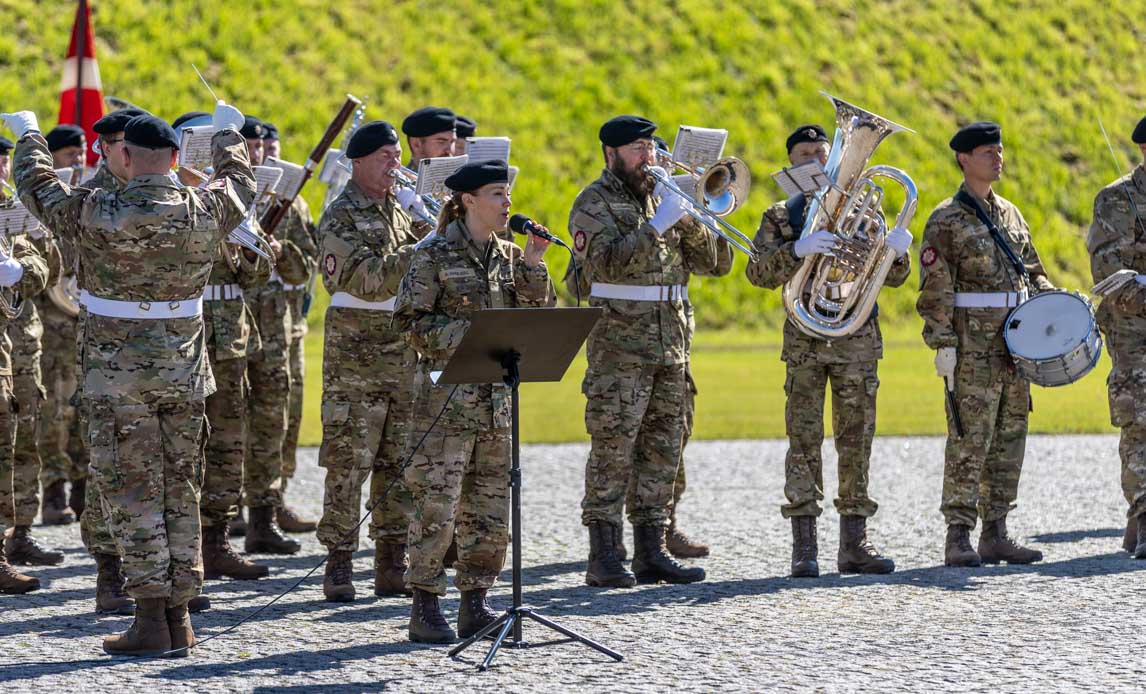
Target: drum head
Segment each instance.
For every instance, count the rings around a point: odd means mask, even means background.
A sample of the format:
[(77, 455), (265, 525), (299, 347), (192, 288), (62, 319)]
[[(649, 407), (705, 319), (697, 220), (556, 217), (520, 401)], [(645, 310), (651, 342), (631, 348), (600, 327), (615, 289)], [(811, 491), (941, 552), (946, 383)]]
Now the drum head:
[(1004, 332), (1006, 343), (1012, 354), (1034, 360), (1046, 359), (1067, 354), (1084, 342), (1092, 330), (1093, 319), (1089, 306), (1080, 297), (1068, 292), (1055, 291), (1039, 294), (1015, 309), (1008, 318)]

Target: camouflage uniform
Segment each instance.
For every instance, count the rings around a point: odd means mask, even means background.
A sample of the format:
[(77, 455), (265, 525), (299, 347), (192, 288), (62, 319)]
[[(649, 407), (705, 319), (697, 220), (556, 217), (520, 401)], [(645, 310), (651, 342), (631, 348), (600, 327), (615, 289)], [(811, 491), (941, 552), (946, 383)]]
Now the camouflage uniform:
[[(243, 299), (244, 291), (263, 285), (270, 276), (270, 264), (257, 256), (252, 261), (245, 251), (232, 255), (231, 263), (222, 258), (213, 264), (205, 296), (203, 316), (208, 359), (216, 382), (216, 391), (205, 399), (205, 413), (212, 432), (206, 446), (206, 458), (200, 512), (204, 527), (222, 526), (237, 515), (242, 493), (247, 420), (247, 362), (249, 354), (258, 350), (259, 336), (254, 330), (250, 311)], [(232, 253), (235, 247), (226, 244), (220, 252)]]
[[(1114, 367), (1108, 377), (1109, 404), (1112, 424), (1121, 429), (1120, 447), (1122, 488), (1128, 505), (1128, 517), (1135, 518), (1146, 512), (1146, 339), (1146, 285), (1131, 281), (1102, 300), (1097, 313), (1098, 322), (1105, 336)], [(1122, 269), (1146, 273), (1146, 231), (1142, 229), (1130, 201), (1131, 197), (1140, 215), (1146, 210), (1146, 168), (1138, 166), (1131, 174), (1112, 183), (1099, 192), (1094, 203), (1093, 221), (1086, 239), (1095, 283)]]
[[(916, 308), (924, 321), (923, 338), (930, 349), (956, 347), (955, 391), (965, 434), (958, 438), (949, 412), (941, 511), (949, 525), (975, 526), (977, 516), (989, 523), (1004, 518), (1015, 505), (1024, 453), (1030, 400), (1029, 383), (1018, 374), (1005, 345), (1002, 328), (1011, 308), (956, 308), (957, 294), (974, 293), (1021, 292), (1023, 281), (972, 209), (950, 197), (938, 205), (926, 223), (921, 250), (921, 291)], [(1028, 224), (1016, 207), (993, 191), (981, 204), (1026, 266), (1035, 291), (1053, 289), (1031, 240)], [(964, 183), (959, 190), (972, 194)]]
[(676, 474), (682, 451), (690, 305), (678, 288), (686, 286), (691, 274), (716, 274), (724, 258), (732, 254), (728, 245), (688, 218), (659, 236), (647, 223), (656, 210), (656, 198), (637, 199), (617, 176), (605, 169), (600, 178), (581, 191), (573, 205), (569, 225), (584, 279), (595, 292), (606, 284), (633, 287), (674, 285), (660, 301), (590, 297), (590, 305), (604, 308), (604, 315), (591, 332), (587, 345), (588, 366), (582, 389), (587, 398), (586, 425), (593, 442), (587, 463), (582, 522), (605, 521), (620, 529), (627, 487), (632, 476), (635, 489), (627, 515), (634, 526), (668, 526)]
[(297, 468), (297, 447), (303, 413), (304, 395), (305, 361), (304, 343), (308, 330), (307, 317), (304, 312), (312, 287), (312, 283), (318, 262), (318, 244), (317, 233), (312, 225), (291, 225), (289, 231), (293, 232), (304, 231), (310, 235), (306, 238), (291, 238), (307, 257), (308, 267), (306, 280), (299, 284), (284, 285), (284, 292), (287, 296), (291, 324), (289, 362), (289, 369), (291, 384), (288, 412), (288, 421), (283, 448), (282, 485), (284, 494), (289, 479), (293, 478)]
[[(204, 190), (180, 188), (167, 175), (139, 175), (118, 192), (73, 190), (57, 180), (45, 141), (37, 132), (24, 136), (17, 145), (14, 169), (23, 200), (45, 224), (74, 245), (85, 262), (84, 288), (92, 294), (81, 317), (83, 379), (81, 388), (89, 416), (91, 467), (113, 535), (123, 557), (127, 592), (137, 599), (167, 598), (171, 605), (182, 605), (200, 592), (203, 574), (200, 553), (199, 494), (207, 429), (202, 400), (216, 389), (206, 357), (202, 315), (190, 311), (200, 299), (225, 232), (239, 224), (255, 193), (254, 181), (243, 138), (229, 129), (216, 134), (213, 143), (216, 180)], [(117, 311), (100, 301), (121, 301), (124, 311), (189, 311), (182, 317), (155, 319), (116, 318), (96, 313)]]
[[(870, 454), (875, 431), (878, 360), (882, 358), (883, 346), (876, 307), (868, 321), (853, 334), (840, 339), (828, 340), (806, 334), (789, 319), (785, 321), (781, 358), (786, 364), (785, 396), (786, 400), (785, 419), (789, 445), (785, 460), (785, 494), (788, 502), (780, 507), (783, 517), (820, 516), (823, 497), (822, 448), (824, 432), (825, 389), (830, 382), (832, 395), (833, 429), (838, 457), (839, 486), (835, 506), (841, 516), (871, 517), (879, 506), (868, 494)], [(794, 243), (799, 240), (804, 224), (807, 198), (800, 196), (770, 206), (763, 216), (753, 243), (759, 260), (749, 262), (745, 272), (752, 285), (768, 289), (779, 288), (795, 275), (805, 260), (794, 255)], [(898, 288), (910, 275), (910, 256), (906, 254), (894, 261), (884, 285)]]
[[(333, 298), (325, 318), (322, 419), (323, 435), (318, 464), (325, 469), (324, 512), (317, 530), (318, 539), (330, 550), (357, 550), (358, 534), (348, 537), (358, 520), (362, 485), (371, 476), (369, 505), (374, 505), (369, 535), (377, 543), (404, 544), (409, 524), (410, 495), (400, 478), (412, 401), (412, 389), (417, 355), (392, 325), (394, 296), (419, 238), (430, 231), (427, 223), (413, 220), (391, 195), (380, 201), (371, 198), (352, 180), (324, 213), (319, 231), (322, 247), (324, 285)], [(362, 307), (338, 306), (345, 301)]]
[[(305, 283), (315, 255), (313, 221), (302, 197), (296, 200), (274, 233), (283, 247), (283, 257), (279, 259), (269, 282), (246, 293), (247, 304), (254, 316), (262, 344), (262, 350), (249, 355), (247, 372), (250, 389), (248, 408), (248, 454), (245, 472), (245, 504), (249, 507), (279, 507), (282, 503), (283, 448), (287, 427), (291, 385), (289, 363), (292, 315), (289, 304), (293, 300), (284, 290), (284, 285)], [(300, 243), (310, 245), (305, 253)]]
[(468, 316), (477, 309), (554, 306), (556, 297), (544, 263), (533, 269), (525, 266), (523, 249), (494, 235), (484, 250), (475, 244), (463, 220), (458, 219), (417, 250), (399, 288), (394, 315), (395, 326), (421, 356), (415, 380), (414, 410), (409, 433), (410, 447), (426, 438), (406, 468), (404, 479), (414, 501), (408, 536), (410, 564), (406, 577), (407, 586), (442, 596), (446, 591), (444, 556), (456, 533), (458, 553), (454, 586), (463, 591), (487, 589), (493, 584), (504, 563), (508, 538), (509, 469), (511, 461), (511, 390), (503, 384), (459, 385), (444, 412), (446, 401), (454, 386), (432, 384), (429, 372), (443, 369), (469, 326)]

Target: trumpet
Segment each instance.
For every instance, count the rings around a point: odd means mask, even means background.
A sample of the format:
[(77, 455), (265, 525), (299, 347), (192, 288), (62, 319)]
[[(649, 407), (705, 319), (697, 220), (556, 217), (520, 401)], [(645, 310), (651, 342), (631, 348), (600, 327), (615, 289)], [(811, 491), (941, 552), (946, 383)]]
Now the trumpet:
[[(392, 170), (389, 175), (393, 177), (398, 187), (416, 191), (418, 176), (417, 172), (400, 165), (397, 169)], [(441, 212), (442, 204), (430, 195), (420, 195), (421, 199), (426, 208), (428, 215), (416, 210), (411, 210), (425, 221), (435, 227), (437, 226), (437, 217)]]
[(228, 244), (236, 245), (246, 249), (267, 260), (273, 267), (276, 263), (275, 252), (271, 245), (253, 226), (256, 209), (256, 205), (251, 205), (247, 214), (240, 224), (229, 232), (227, 239)]
[(722, 218), (737, 210), (747, 196), (751, 180), (748, 168), (741, 160), (731, 157), (721, 159), (708, 168), (692, 167), (673, 159), (671, 153), (658, 147), (657, 152), (658, 160), (685, 171), (694, 181), (691, 194), (680, 187), (671, 175), (658, 167), (646, 166), (645, 171), (661, 185), (686, 200), (692, 206), (688, 213), (705, 227), (754, 260), (758, 258), (751, 239)]
[[(24, 306), (23, 295), (13, 288), (0, 288), (0, 314), (10, 321), (19, 316)], [(13, 243), (6, 233), (0, 233), (0, 257), (7, 259), (13, 257)]]

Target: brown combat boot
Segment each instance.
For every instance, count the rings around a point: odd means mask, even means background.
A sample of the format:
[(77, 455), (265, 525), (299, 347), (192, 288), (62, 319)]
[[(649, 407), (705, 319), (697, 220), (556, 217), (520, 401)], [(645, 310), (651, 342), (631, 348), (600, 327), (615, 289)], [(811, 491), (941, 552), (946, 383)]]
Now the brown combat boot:
[(406, 545), (402, 543), (377, 542), (374, 560), (374, 594), (379, 597), (400, 595), (410, 597), (413, 593), (405, 585), (404, 575), (408, 567), (406, 552)]
[(703, 581), (706, 575), (704, 569), (699, 567), (688, 567), (678, 563), (668, 554), (665, 545), (666, 526), (652, 525), (636, 525), (634, 529), (634, 558), (632, 564), (633, 572), (638, 582), (643, 584), (663, 582), (679, 584), (685, 584)]
[(247, 533), (244, 539), (245, 552), (249, 554), (254, 553), (265, 553), (283, 555), (289, 555), (297, 553), (301, 548), (300, 543), (284, 535), (274, 519), (274, 508), (270, 506), (250, 508), (250, 517)]
[(41, 514), (43, 525), (64, 525), (72, 523), (76, 520), (76, 515), (68, 504), (64, 480), (59, 480), (45, 487), (43, 491)]
[(244, 516), (244, 507), (239, 505), (237, 515), (229, 521), (228, 526), (229, 536), (234, 538), (245, 537), (247, 530), (247, 525)]
[(791, 576), (795, 578), (814, 578), (819, 576), (818, 563), (818, 553), (817, 520), (815, 516), (792, 516), (791, 521), (793, 541), (791, 565)]
[(207, 610), (211, 608), (211, 602), (209, 597), (203, 593), (187, 601), (187, 608), (190, 613), (199, 613)]
[(195, 645), (196, 641), (189, 615), (187, 603), (178, 605), (168, 606), (165, 611), (166, 621), (171, 643), (169, 657), (188, 657), (191, 648)]
[(10, 531), (11, 535), (4, 544), (4, 548), (7, 559), (12, 565), (42, 565), (52, 566), (60, 564), (64, 560), (64, 555), (41, 544), (31, 534), (30, 526), (16, 526)]
[(205, 579), (215, 580), (225, 577), (241, 580), (254, 580), (267, 576), (270, 570), (267, 566), (248, 561), (237, 554), (229, 542), (226, 523), (216, 526), (204, 526), (202, 550)]
[(894, 571), (895, 565), (891, 559), (881, 556), (866, 536), (866, 518), (858, 515), (846, 515), (841, 517), (840, 526), (840, 543), (838, 553), (838, 569), (840, 573), (879, 574), (887, 574)]
[(140, 598), (137, 602), (134, 621), (129, 629), (122, 633), (106, 637), (103, 642), (103, 649), (108, 655), (131, 656), (160, 656), (171, 649), (171, 638), (166, 615), (166, 598)]
[(1136, 546), (1131, 556), (1135, 559), (1146, 559), (1146, 519), (1145, 514), (1138, 515)]
[(125, 580), (122, 570), (122, 560), (117, 555), (101, 554), (94, 554), (97, 567), (96, 600), (96, 614), (107, 614), (130, 615), (134, 614), (135, 602), (124, 590)]
[(601, 587), (630, 588), (636, 585), (636, 577), (624, 567), (617, 555), (615, 548), (620, 536), (619, 528), (605, 521), (591, 521), (588, 526), (590, 541), (590, 551), (585, 583), (590, 586)]
[(1133, 516), (1128, 519), (1122, 545), (1124, 550), (1129, 553), (1134, 553), (1137, 544), (1138, 530), (1138, 516)]
[(467, 591), (461, 591), (461, 597), (459, 607), (457, 634), (459, 638), (465, 639), (472, 636), (497, 620), (499, 615), (492, 611), (486, 600), (487, 589), (475, 589)]
[(86, 490), (87, 478), (82, 478), (72, 482), (71, 488), (68, 499), (68, 505), (74, 513), (76, 519), (79, 520), (83, 513), (86, 507)]
[(1005, 561), (1009, 564), (1028, 564), (1042, 560), (1043, 556), (1040, 551), (1027, 548), (1020, 545), (1012, 538), (1008, 534), (1006, 526), (1006, 516), (993, 521), (984, 521), (978, 544), (978, 550), (982, 563), (995, 564)]
[(326, 600), (332, 602), (352, 602), (355, 598), (355, 589), (353, 583), (353, 573), (352, 552), (348, 550), (335, 550), (330, 552), (326, 565), (323, 586), (324, 595)]
[(416, 588), (413, 591), (413, 601), (408, 630), (409, 639), (416, 642), (429, 643), (452, 643), (457, 639), (457, 635), (450, 627), (441, 611), (438, 595)]
[(622, 562), (628, 560), (627, 549), (623, 541), (624, 539), (623, 528), (617, 526), (613, 534), (614, 538), (614, 551), (618, 560)]
[(962, 524), (950, 524), (947, 529), (945, 549), (945, 565), (952, 567), (977, 567), (981, 565), (981, 557), (972, 547), (970, 541), (970, 527)]
[(6, 560), (3, 553), (3, 537), (0, 533), (0, 594), (23, 594), (40, 588), (40, 583), (37, 578), (21, 574), (14, 569)]
[(306, 533), (315, 531), (317, 527), (317, 523), (311, 520), (301, 518), (295, 511), (285, 505), (276, 507), (275, 514), (276, 520), (280, 528), (287, 533)]
[(666, 547), (673, 556), (679, 558), (701, 558), (709, 555), (709, 547), (691, 539), (678, 528), (674, 514), (671, 518), (666, 535)]

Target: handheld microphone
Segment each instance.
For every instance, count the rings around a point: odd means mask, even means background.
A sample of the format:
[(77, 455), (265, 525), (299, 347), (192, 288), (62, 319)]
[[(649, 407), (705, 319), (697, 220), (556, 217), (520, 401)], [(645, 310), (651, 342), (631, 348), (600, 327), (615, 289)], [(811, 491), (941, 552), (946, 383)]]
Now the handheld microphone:
[(508, 226), (515, 234), (532, 234), (546, 240), (568, 249), (568, 245), (559, 238), (544, 229), (528, 217), (520, 213), (516, 213), (509, 218)]

